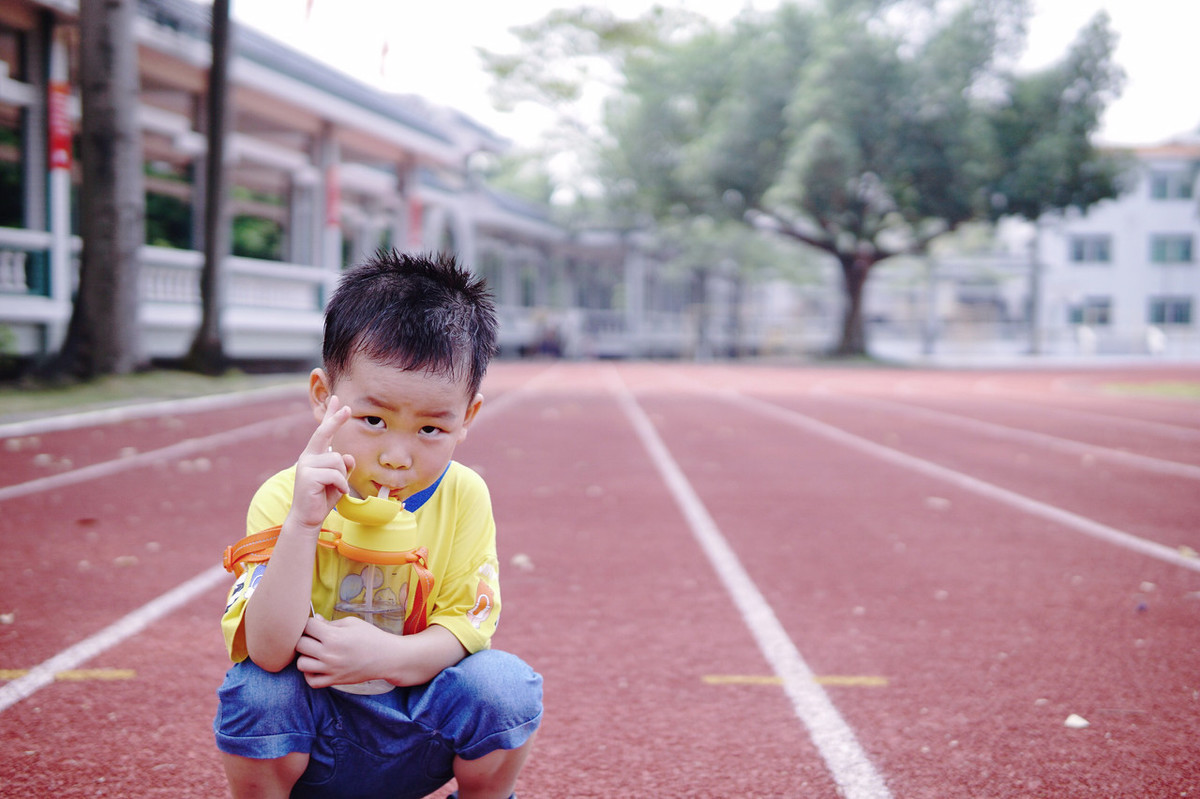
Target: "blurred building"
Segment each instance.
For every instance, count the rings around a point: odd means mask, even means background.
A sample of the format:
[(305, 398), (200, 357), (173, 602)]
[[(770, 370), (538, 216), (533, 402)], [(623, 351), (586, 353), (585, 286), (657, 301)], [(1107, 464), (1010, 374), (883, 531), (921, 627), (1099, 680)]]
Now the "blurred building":
[[(476, 178), (472, 165), (480, 154), (502, 152), (509, 144), (462, 113), (413, 97), (381, 93), (248, 28), (237, 26), (231, 53), (227, 172), (234, 223), (233, 253), (225, 262), (223, 333), (227, 354), (240, 361), (313, 361), (319, 352), (322, 308), (343, 267), (384, 246), (413, 251), (449, 249), (490, 280), (501, 312), (501, 347), (508, 353), (638, 354), (653, 347), (631, 337), (653, 318), (676, 352), (688, 346), (689, 320), (678, 300), (690, 287), (661, 274), (655, 254), (638, 237), (611, 230), (577, 232), (553, 223), (547, 209), (491, 190)], [(63, 340), (77, 278), (79, 174), (72, 145), (80, 130), (76, 0), (0, 0), (0, 343), (0, 352), (35, 357), (56, 351)], [(207, 144), (203, 119), (209, 59), (210, 8), (183, 0), (140, 0), (135, 32), (139, 52), (140, 118), (146, 167), (147, 236), (140, 260), (142, 342), (147, 358), (170, 359), (184, 355), (200, 319), (199, 272), (203, 258), (203, 178)]]
[(1042, 299), (1039, 319), (1050, 344), (1088, 354), (1120, 354), (1135, 353), (1200, 356), (1196, 314), (1200, 297), (1200, 269), (1197, 264), (1197, 239), (1200, 235), (1200, 193), (1196, 190), (1200, 169), (1200, 135), (1131, 150), (1134, 164), (1127, 175), (1125, 189), (1119, 197), (1097, 204), (1085, 214), (1072, 213), (1042, 223), (1037, 252), (1042, 269)]
[(1086, 214), (1075, 211), (1045, 216), (1036, 226), (1009, 219), (997, 227), (994, 238), (984, 247), (958, 240), (925, 259), (899, 258), (881, 267), (868, 286), (867, 310), (874, 353), (905, 358), (934, 354), (968, 359), (1032, 354), (1077, 357), (1129, 355), (1200, 359), (1200, 339), (1196, 316), (1200, 295), (1200, 273), (1195, 246), (1200, 235), (1200, 136), (1128, 150), (1130, 165), (1118, 197), (1096, 204)]
[[(497, 297), (502, 352), (587, 357), (704, 357), (746, 353), (791, 354), (821, 351), (835, 343), (841, 313), (840, 279), (832, 262), (813, 271), (822, 277), (799, 282), (774, 275), (749, 276), (731, 261), (696, 270), (676, 269), (648, 231), (574, 228), (555, 221), (549, 208), (498, 192), (480, 180), (477, 161), (510, 145), (466, 115), (420, 98), (382, 93), (248, 28), (237, 26), (230, 66), (230, 130), (226, 147), (234, 252), (224, 261), (223, 336), (226, 353), (239, 362), (312, 363), (319, 353), (322, 308), (342, 269), (382, 246), (414, 251), (452, 250), (487, 279)], [(1195, 317), (1200, 278), (1195, 261), (1200, 140), (1139, 149), (1127, 192), (1089, 212), (1047, 219), (1036, 229), (1005, 224), (993, 244), (939, 251), (930, 259), (896, 259), (877, 270), (865, 291), (869, 342), (875, 355), (956, 355), (1149, 353), (1200, 356)], [(0, 0), (0, 354), (36, 358), (56, 351), (64, 337), (77, 278), (79, 169), (74, 160), (79, 127), (78, 0)], [(183, 357), (200, 320), (199, 272), (203, 261), (203, 178), (207, 144), (203, 119), (209, 59), (209, 8), (186, 0), (139, 0), (137, 25), (147, 224), (140, 262), (142, 344), (150, 360)]]

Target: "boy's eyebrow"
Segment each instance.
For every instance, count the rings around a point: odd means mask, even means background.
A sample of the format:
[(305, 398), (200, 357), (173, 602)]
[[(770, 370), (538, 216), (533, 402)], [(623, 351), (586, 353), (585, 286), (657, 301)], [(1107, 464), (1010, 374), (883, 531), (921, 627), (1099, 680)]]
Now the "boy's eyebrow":
[[(456, 415), (452, 409), (441, 409), (439, 410), (417, 410), (416, 415), (423, 418), (446, 419), (454, 417)], [(362, 403), (394, 413), (398, 412), (398, 408), (386, 401), (370, 395), (362, 397)]]
[(386, 401), (378, 398), (371, 395), (362, 396), (362, 403), (368, 405), (388, 411), (394, 412), (398, 409)]

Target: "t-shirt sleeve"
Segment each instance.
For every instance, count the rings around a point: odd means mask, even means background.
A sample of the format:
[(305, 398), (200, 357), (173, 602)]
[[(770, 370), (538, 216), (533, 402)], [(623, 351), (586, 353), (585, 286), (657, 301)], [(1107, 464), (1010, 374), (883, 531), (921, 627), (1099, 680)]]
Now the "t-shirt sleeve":
[(456, 522), (453, 539), (453, 553), (430, 613), (429, 622), (449, 629), (471, 654), (488, 648), (497, 626), (501, 608), (498, 561), (496, 551), (496, 530), (489, 493), (485, 483), (475, 472), (463, 467), (462, 476), (456, 483)]
[[(247, 656), (243, 619), (246, 604), (266, 569), (266, 563), (248, 563), (242, 565), (228, 594), (226, 607), (221, 623), (228, 654), (233, 662), (242, 662)], [(294, 471), (287, 470), (272, 477), (259, 488), (251, 502), (247, 515), (246, 535), (257, 533), (282, 523), (290, 506), (294, 481)]]

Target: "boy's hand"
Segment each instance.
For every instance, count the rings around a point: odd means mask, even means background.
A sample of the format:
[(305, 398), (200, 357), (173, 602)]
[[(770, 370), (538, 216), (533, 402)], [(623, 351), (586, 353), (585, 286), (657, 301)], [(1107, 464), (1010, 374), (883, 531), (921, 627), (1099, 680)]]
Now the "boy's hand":
[(351, 409), (334, 396), (328, 402), (324, 416), (297, 462), (293, 503), (288, 515), (294, 522), (311, 529), (319, 529), (327, 516), (342, 496), (350, 491), (348, 476), (355, 464), (353, 456), (332, 451), (332, 443), (335, 432), (350, 418)]
[(324, 688), (340, 684), (350, 684), (381, 678), (381, 667), (373, 665), (383, 650), (379, 636), (395, 637), (358, 618), (349, 617), (332, 621), (316, 616), (308, 620), (303, 634), (295, 649), (299, 655), (295, 664), (312, 688)]

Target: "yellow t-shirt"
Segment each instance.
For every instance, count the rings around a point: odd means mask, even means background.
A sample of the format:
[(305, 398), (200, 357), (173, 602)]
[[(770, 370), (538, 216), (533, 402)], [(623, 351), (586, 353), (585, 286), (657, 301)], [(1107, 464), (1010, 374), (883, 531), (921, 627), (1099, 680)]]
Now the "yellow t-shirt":
[[(488, 489), (482, 478), (471, 469), (453, 461), (436, 485), (405, 502), (414, 512), (416, 526), (412, 542), (405, 549), (427, 548), (426, 564), (433, 577), (433, 586), (426, 602), (429, 623), (448, 628), (471, 654), (489, 647), (498, 622), (500, 601), (494, 522)], [(294, 466), (269, 478), (256, 492), (247, 515), (248, 536), (282, 524), (292, 503), (295, 474)], [(246, 659), (243, 619), (245, 605), (269, 563), (245, 565), (230, 591), (222, 623), (227, 649), (233, 662)], [(312, 603), (314, 611), (325, 618), (334, 618), (340, 555), (330, 548), (317, 546), (312, 583)], [(322, 539), (333, 540), (332, 532), (341, 532), (344, 521), (335, 509), (326, 517)], [(417, 592), (408, 592), (409, 614)]]

